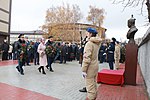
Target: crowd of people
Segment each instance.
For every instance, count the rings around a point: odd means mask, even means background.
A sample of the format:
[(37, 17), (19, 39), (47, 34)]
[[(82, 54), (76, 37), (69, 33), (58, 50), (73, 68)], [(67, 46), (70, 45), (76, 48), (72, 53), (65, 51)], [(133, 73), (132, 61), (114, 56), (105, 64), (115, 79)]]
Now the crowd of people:
[(60, 64), (64, 64), (68, 61), (77, 60), (82, 67), (82, 75), (83, 75), (85, 79), (86, 85), (87, 86), (82, 89), (78, 91), (83, 92), (87, 92), (89, 100), (95, 100), (96, 96), (96, 81), (95, 81), (98, 70), (98, 65), (99, 63), (108, 62), (110, 69), (110, 70), (119, 69), (119, 62), (123, 63), (125, 60), (125, 46), (121, 44), (114, 38), (113, 37), (109, 43), (104, 42), (101, 38), (96, 37), (97, 33), (97, 31), (93, 28), (88, 28), (87, 30), (88, 34), (84, 40), (82, 40), (80, 44), (75, 43), (58, 41), (54, 41), (53, 36), (49, 36), (48, 39), (43, 38), (35, 40), (37, 41), (35, 42), (29, 41), (27, 35), (25, 38), (24, 34), (20, 34), (18, 37), (18, 41), (16, 41), (11, 45), (12, 44), (9, 45), (5, 39), (4, 42), (1, 47), (2, 53), (2, 60), (7, 60), (9, 59), (18, 60), (18, 65), (16, 68), (18, 72), (22, 75), (24, 75), (24, 71), (23, 66), (30, 66), (31, 62), (35, 63), (33, 64), (35, 65), (39, 65), (38, 70), (41, 73), (45, 75), (46, 73), (44, 68), (47, 68), (49, 71), (54, 72), (52, 65), (52, 63), (56, 62), (58, 60)]
[[(124, 46), (122, 47), (119, 42), (114, 38), (113, 37), (109, 43), (107, 43), (103, 41), (99, 38), (96, 37), (97, 32), (96, 29), (92, 28), (88, 28), (87, 31), (88, 32), (87, 35), (89, 40), (85, 44), (85, 46), (83, 52), (82, 72), (82, 74), (85, 79), (85, 83), (86, 87), (82, 87), (84, 88), (78, 91), (83, 92), (87, 92), (87, 100), (95, 100), (97, 95), (96, 77), (98, 72), (98, 58), (100, 62), (100, 63), (107, 62), (108, 62), (110, 70), (114, 70), (114, 69), (118, 70), (119, 69), (119, 65), (120, 61), (124, 62), (125, 59), (120, 60), (120, 56), (123, 55), (125, 55), (125, 52), (121, 54), (120, 55), (120, 50), (123, 50)], [(115, 69), (114, 66), (114, 61), (115, 63)]]
[[(44, 44), (46, 45), (46, 49), (45, 49), (47, 57), (47, 63), (46, 68), (53, 72), (54, 71), (51, 66), (51, 64), (57, 60), (58, 60), (60, 64), (64, 64), (68, 61), (76, 60), (79, 61), (80, 64), (82, 64), (83, 54), (84, 47), (87, 41), (88, 40), (84, 40), (82, 41), (84, 44), (83, 43), (81, 47), (81, 44), (74, 43), (74, 44), (70, 42), (63, 42), (59, 41), (55, 42), (53, 40), (53, 36), (49, 36), (48, 39), (43, 40), (45, 41)], [(11, 59), (15, 60), (20, 59), (18, 50), (22, 49), (23, 48), (18, 48), (18, 44), (20, 44), (20, 45), (24, 43), (26, 47), (25, 48), (24, 60), (23, 65), (31, 66), (30, 65), (30, 63), (33, 62), (35, 66), (40, 64), (39, 61), (40, 55), (39, 57), (38, 47), (41, 42), (42, 39), (37, 39), (35, 42), (29, 41), (28, 37), (23, 35), (23, 34), (20, 34), (18, 38), (19, 38), (17, 42), (16, 40), (13, 44), (8, 44), (6, 40), (5, 39), (3, 43), (1, 46), (2, 57), (2, 61), (5, 60), (11, 60)], [(111, 70), (116, 69), (112, 66), (114, 66), (115, 59), (118, 62), (123, 63), (125, 60), (125, 46), (124, 44), (120, 44), (115, 38), (112, 38), (112, 41), (108, 43), (103, 41), (101, 43), (98, 55), (98, 59), (100, 63), (107, 62), (108, 62)], [(49, 46), (52, 46), (54, 49), (54, 53), (50, 54), (48, 53), (51, 53), (51, 49), (48, 49)], [(119, 65), (115, 65), (117, 70)], [(21, 35), (22, 36), (23, 36), (23, 41), (22, 39)], [(21, 42), (24, 41), (23, 43)]]

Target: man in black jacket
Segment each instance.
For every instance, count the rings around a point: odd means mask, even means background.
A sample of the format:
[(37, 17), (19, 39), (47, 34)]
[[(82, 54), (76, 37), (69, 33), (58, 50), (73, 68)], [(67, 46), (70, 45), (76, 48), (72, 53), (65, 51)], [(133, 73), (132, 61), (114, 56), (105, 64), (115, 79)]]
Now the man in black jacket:
[(22, 68), (25, 63), (27, 54), (27, 48), (24, 38), (24, 34), (21, 34), (18, 36), (19, 40), (18, 39), (17, 43), (15, 47), (17, 50), (17, 54), (18, 58), (17, 56), (18, 60), (18, 66), (16, 67), (18, 71), (18, 73), (19, 71), (21, 75), (24, 75), (24, 71), (23, 68)]
[(2, 62), (4, 60), (8, 60), (8, 56), (9, 44), (8, 44), (6, 39), (5, 39), (1, 47), (2, 51)]
[[(56, 53), (55, 46), (54, 48), (53, 36), (49, 36), (48, 39), (49, 39), (46, 44), (46, 49), (47, 59), (48, 65), (46, 66), (48, 70), (49, 69), (52, 73), (53, 72), (55, 71), (51, 68), (53, 67), (51, 66), (54, 60)], [(49, 47), (49, 51), (48, 49)]]

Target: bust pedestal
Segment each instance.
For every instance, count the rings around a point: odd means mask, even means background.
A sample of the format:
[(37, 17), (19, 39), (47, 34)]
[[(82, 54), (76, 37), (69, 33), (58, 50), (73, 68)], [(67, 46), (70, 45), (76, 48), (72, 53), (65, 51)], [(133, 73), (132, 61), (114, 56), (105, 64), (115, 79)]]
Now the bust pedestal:
[(136, 85), (136, 80), (137, 66), (137, 61), (138, 49), (138, 45), (133, 43), (128, 43), (126, 46), (126, 54), (125, 67), (125, 71), (124, 75), (125, 79), (125, 84), (128, 85)]

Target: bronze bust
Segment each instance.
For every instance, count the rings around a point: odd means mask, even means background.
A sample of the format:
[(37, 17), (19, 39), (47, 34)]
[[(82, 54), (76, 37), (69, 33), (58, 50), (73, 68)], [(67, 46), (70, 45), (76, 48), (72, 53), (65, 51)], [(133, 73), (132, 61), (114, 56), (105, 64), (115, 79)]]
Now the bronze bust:
[(133, 14), (130, 19), (128, 21), (128, 27), (130, 28), (128, 32), (127, 33), (127, 39), (129, 39), (129, 42), (127, 43), (135, 43), (134, 38), (135, 33), (138, 31), (138, 30), (135, 25), (135, 20), (137, 19), (133, 18)]

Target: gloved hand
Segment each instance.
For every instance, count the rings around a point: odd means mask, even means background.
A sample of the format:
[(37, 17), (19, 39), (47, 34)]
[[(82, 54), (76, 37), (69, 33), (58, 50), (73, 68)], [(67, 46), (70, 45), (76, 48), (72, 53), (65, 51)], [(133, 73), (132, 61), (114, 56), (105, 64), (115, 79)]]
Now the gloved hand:
[(82, 72), (83, 77), (85, 78), (87, 75), (87, 73), (86, 72)]
[(105, 55), (106, 55), (106, 53), (102, 54)]

